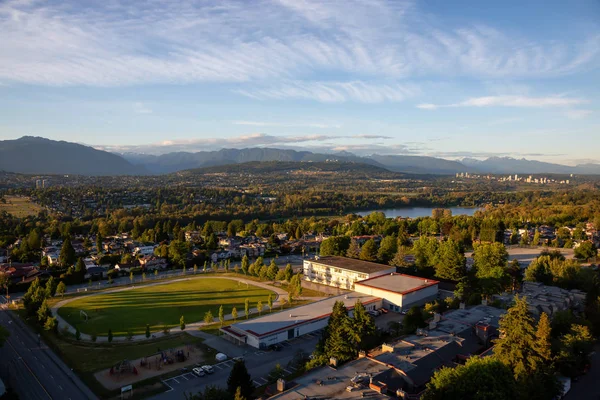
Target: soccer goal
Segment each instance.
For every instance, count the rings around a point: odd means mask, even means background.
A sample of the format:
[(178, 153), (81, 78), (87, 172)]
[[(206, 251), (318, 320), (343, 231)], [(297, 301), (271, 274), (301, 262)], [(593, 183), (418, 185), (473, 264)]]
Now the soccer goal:
[(86, 324), (88, 322), (88, 318), (89, 318), (87, 313), (85, 311), (81, 310), (80, 311), (80, 317), (85, 320)]

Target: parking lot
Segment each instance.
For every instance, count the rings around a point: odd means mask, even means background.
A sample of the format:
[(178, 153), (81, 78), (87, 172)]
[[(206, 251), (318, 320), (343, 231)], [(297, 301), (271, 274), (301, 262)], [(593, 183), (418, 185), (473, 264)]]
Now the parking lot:
[[(292, 374), (297, 369), (291, 364), (297, 352), (301, 351), (307, 355), (313, 351), (320, 336), (320, 332), (313, 333), (279, 343), (281, 347), (279, 351), (272, 350), (264, 351), (250, 347), (246, 347), (246, 351), (243, 356), (248, 370), (256, 387), (270, 383), (269, 375), (278, 363), (286, 374)], [(182, 399), (185, 393), (196, 393), (211, 385), (226, 387), (226, 383), (233, 365), (234, 361), (230, 359), (220, 363), (212, 364), (215, 373), (200, 377), (196, 376), (191, 370), (184, 372), (179, 375), (163, 380), (164, 384), (168, 387), (167, 391), (152, 398), (161, 400)]]

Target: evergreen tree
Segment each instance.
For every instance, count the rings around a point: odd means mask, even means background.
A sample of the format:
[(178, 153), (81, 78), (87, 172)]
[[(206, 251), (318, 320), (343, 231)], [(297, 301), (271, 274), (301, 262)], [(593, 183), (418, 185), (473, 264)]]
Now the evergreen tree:
[(277, 265), (276, 264), (275, 259), (272, 259), (270, 264), (268, 268), (267, 274), (266, 274), (268, 279), (271, 280), (275, 280), (279, 271), (279, 269)]
[(210, 324), (214, 322), (214, 317), (211, 311), (210, 310), (206, 312), (204, 316), (204, 321), (206, 324)]
[(366, 261), (376, 261), (377, 259), (377, 252), (378, 250), (377, 245), (373, 239), (370, 239), (366, 241), (362, 247), (359, 255), (359, 259)]
[(365, 342), (369, 337), (375, 334), (376, 330), (374, 319), (367, 313), (366, 309), (360, 300), (356, 301), (353, 311), (353, 317), (351, 323), (353, 339), (357, 349), (365, 350), (368, 346), (368, 342)]
[(52, 315), (48, 306), (47, 301), (48, 300), (43, 300), (43, 301), (40, 307), (37, 311), (37, 313), (38, 321), (42, 324), (44, 324), (48, 317), (51, 317)]
[(258, 300), (260, 301), (257, 301), (257, 310), (259, 314), (260, 315), (261, 315), (263, 307), (263, 305), (262, 301)]
[(64, 241), (59, 255), (59, 262), (63, 267), (67, 267), (73, 265), (76, 259), (76, 254), (71, 242), (70, 238), (67, 237)]
[(61, 297), (64, 297), (64, 293), (66, 292), (66, 286), (64, 282), (62, 280), (57, 286), (56, 290), (56, 294), (61, 295)]
[(551, 364), (553, 359), (551, 350), (552, 346), (551, 341), (551, 326), (549, 317), (546, 313), (542, 313), (538, 322), (536, 330), (535, 349), (536, 353), (540, 356), (541, 360), (547, 365)]
[(46, 283), (45, 289), (46, 291), (46, 297), (48, 298), (52, 297), (56, 294), (57, 288), (57, 284), (55, 279), (52, 275)]
[(351, 258), (358, 259), (360, 255), (361, 249), (359, 244), (357, 240), (352, 239), (349, 246), (347, 251), (346, 252), (346, 257)]
[(150, 338), (151, 334), (150, 330), (150, 326), (148, 323), (146, 326), (145, 336), (146, 338)]
[(224, 309), (222, 304), (219, 308), (218, 313), (218, 317), (220, 322), (221, 328), (223, 325), (225, 320), (224, 315)]
[(272, 294), (269, 294), (267, 301), (267, 305), (269, 308), (270, 312), (272, 312), (273, 304), (273, 299)]
[(58, 324), (57, 319), (54, 317), (48, 317), (45, 322), (44, 325), (44, 330), (48, 331), (57, 332)]
[(186, 326), (185, 322), (185, 319), (183, 315), (180, 318), (180, 330), (184, 331)]
[(231, 313), (232, 317), (234, 321), (234, 323), (237, 319), (238, 315), (237, 308), (235, 307), (233, 307)]
[(253, 398), (252, 396), (254, 391), (254, 385), (251, 377), (247, 370), (244, 360), (239, 360), (234, 363), (231, 372), (227, 381), (227, 388), (229, 393), (233, 395), (239, 390), (242, 396), (248, 399)]
[(285, 280), (289, 283), (294, 275), (293, 269), (290, 263), (289, 262), (286, 266), (284, 273), (285, 273)]
[(351, 339), (352, 335), (352, 331), (351, 322), (346, 308), (343, 302), (337, 300), (333, 308), (328, 325), (328, 337), (325, 342), (324, 347), (324, 353), (327, 359), (335, 357), (340, 364), (355, 357), (357, 349)]
[(245, 308), (245, 318), (248, 319), (249, 317), (250, 307), (249, 303), (249, 299), (245, 299), (244, 310)]
[(241, 262), (241, 269), (242, 271), (246, 276), (249, 272), (249, 260), (247, 255), (244, 255)]

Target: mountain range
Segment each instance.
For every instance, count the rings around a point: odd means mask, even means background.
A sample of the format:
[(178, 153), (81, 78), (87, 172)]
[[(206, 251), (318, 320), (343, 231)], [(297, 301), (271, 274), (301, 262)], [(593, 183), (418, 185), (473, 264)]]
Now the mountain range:
[(316, 153), (286, 149), (266, 148), (225, 149), (215, 151), (185, 152), (175, 152), (159, 155), (152, 155), (133, 153), (117, 154), (95, 149), (84, 145), (62, 141), (56, 141), (39, 137), (26, 136), (19, 139), (0, 141), (0, 170), (11, 172), (33, 174), (76, 174), (96, 176), (107, 175), (142, 175), (171, 173), (184, 170), (251, 162), (277, 161), (294, 162), (318, 162), (333, 161), (359, 163), (384, 168), (391, 171), (418, 174), (428, 174), (451, 175), (459, 172), (505, 174), (600, 174), (600, 164), (583, 164), (572, 166), (506, 157), (491, 157), (485, 160), (467, 159), (456, 161), (424, 156), (392, 155), (374, 155), (362, 157), (348, 152), (333, 154)]

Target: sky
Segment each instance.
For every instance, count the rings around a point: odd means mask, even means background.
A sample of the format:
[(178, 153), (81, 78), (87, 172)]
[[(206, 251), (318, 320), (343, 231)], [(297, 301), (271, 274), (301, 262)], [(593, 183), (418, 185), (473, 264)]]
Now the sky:
[(13, 139), (26, 135), (76, 142), (115, 152), (161, 153), (251, 147), (293, 148), (324, 152), (349, 151), (359, 155), (380, 154), (427, 155), (448, 158), (507, 156), (571, 164), (600, 161), (600, 2), (596, 0), (465, 1), (461, 0), (379, 1), (245, 0), (241, 1), (31, 0), (0, 0), (0, 140)]

